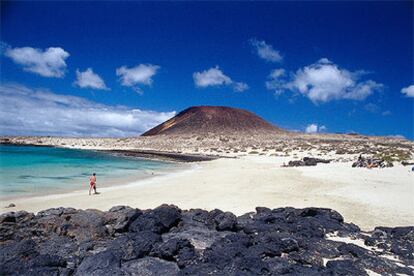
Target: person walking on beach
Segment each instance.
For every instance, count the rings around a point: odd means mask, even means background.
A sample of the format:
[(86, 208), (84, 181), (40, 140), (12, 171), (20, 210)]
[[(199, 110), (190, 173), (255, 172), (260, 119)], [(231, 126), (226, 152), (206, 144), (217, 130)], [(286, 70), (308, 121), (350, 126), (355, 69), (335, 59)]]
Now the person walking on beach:
[(91, 195), (91, 190), (93, 189), (95, 194), (97, 194), (96, 187), (96, 173), (93, 173), (92, 177), (91, 175), (89, 179), (90, 179), (90, 184), (89, 195)]

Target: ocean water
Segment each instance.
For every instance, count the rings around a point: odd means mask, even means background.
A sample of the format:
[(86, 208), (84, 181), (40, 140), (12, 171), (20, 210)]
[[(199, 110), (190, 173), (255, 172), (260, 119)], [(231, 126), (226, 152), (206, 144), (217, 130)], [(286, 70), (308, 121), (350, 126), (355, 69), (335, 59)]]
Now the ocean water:
[(0, 198), (51, 194), (63, 192), (70, 190), (89, 189), (89, 177), (94, 171), (97, 175), (97, 182), (98, 192), (100, 187), (125, 183), (127, 179), (138, 179), (168, 172), (169, 170), (173, 170), (176, 165), (172, 163), (127, 157), (122, 157), (102, 152), (86, 150), (80, 150), (46, 147), (0, 145)]

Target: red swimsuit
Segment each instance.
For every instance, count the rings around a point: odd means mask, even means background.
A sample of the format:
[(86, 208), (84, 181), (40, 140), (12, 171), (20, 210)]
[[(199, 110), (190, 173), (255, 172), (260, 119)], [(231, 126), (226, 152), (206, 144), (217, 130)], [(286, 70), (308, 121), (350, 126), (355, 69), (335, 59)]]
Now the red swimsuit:
[(91, 187), (95, 185), (96, 181), (96, 179), (93, 179), (91, 176), (90, 181), (90, 185)]

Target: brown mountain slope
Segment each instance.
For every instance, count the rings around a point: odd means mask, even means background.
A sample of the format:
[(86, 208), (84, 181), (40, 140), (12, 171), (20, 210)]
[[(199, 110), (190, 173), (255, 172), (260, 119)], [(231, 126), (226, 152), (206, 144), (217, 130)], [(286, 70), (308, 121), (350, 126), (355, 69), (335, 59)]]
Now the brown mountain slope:
[(216, 134), (222, 135), (247, 134), (270, 134), (285, 133), (286, 131), (272, 125), (256, 115), (248, 111), (240, 109), (220, 106), (195, 106), (184, 110), (174, 117), (142, 134), (142, 136), (149, 136), (163, 134), (169, 135)]

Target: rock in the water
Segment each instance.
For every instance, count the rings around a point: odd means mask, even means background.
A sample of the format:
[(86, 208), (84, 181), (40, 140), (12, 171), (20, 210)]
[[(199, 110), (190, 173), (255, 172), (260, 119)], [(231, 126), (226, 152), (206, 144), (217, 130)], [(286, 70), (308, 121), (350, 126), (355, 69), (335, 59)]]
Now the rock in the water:
[(13, 203), (8, 204), (10, 205), (5, 206), (5, 208), (12, 208), (17, 206)]
[[(233, 214), (216, 209), (209, 212), (199, 209), (184, 211), (173, 205), (163, 205), (155, 209), (142, 211), (125, 206), (117, 206), (106, 212), (94, 210), (77, 210), (70, 208), (54, 208), (40, 212), (36, 215), (25, 212), (12, 212), (0, 215), (0, 275), (7, 275), (280, 275), (365, 275), (369, 271), (383, 275), (414, 275), (414, 226), (393, 228), (377, 227), (372, 232), (362, 233), (356, 225), (344, 222), (344, 218), (334, 210), (322, 208), (311, 208), (297, 209), (289, 207), (273, 209), (257, 206), (256, 211), (237, 217)], [(337, 241), (335, 234), (338, 238), (359, 239), (370, 247)]]

